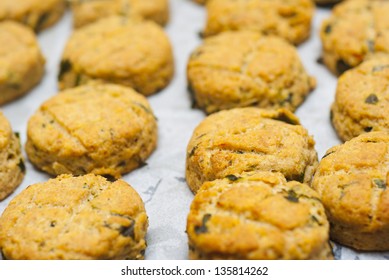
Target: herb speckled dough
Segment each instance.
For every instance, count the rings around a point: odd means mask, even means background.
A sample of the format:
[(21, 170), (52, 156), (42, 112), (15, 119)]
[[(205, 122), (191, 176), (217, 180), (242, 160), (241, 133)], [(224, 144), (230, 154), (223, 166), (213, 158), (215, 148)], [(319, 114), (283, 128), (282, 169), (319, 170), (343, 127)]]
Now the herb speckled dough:
[(338, 5), (333, 9), (333, 13), (327, 20), (323, 21), (320, 34), (323, 46), (323, 60), (325, 64), (334, 74), (339, 75), (348, 70), (362, 63), (365, 59), (381, 53), (389, 54), (389, 2), (380, 0), (375, 1), (369, 0), (355, 0), (351, 1), (346, 1)]
[(273, 36), (264, 36), (257, 32), (251, 31), (238, 31), (234, 32), (226, 32), (206, 39), (204, 43), (192, 53), (187, 68), (187, 72), (189, 87), (194, 96), (196, 105), (207, 113), (212, 113), (216, 111), (238, 107), (256, 106), (263, 108), (276, 108), (283, 107), (293, 111), (303, 102), (306, 97), (316, 86), (316, 80), (307, 74), (295, 48), (283, 39)]
[(92, 80), (102, 82), (118, 84), (130, 87), (145, 95), (150, 95), (166, 87), (174, 75), (174, 64), (171, 44), (163, 29), (153, 22), (125, 18), (117, 16), (113, 16), (88, 25), (75, 31), (68, 41), (63, 54), (59, 76), (59, 88), (63, 89), (85, 84)]
[(338, 134), (342, 140), (346, 141), (361, 134), (372, 131), (384, 131), (389, 132), (389, 116), (388, 112), (389, 104), (387, 89), (389, 85), (389, 56), (381, 56), (367, 61), (355, 68), (344, 73), (339, 79), (334, 103), (331, 110), (332, 122)]
[(44, 74), (44, 70), (45, 60), (42, 54), (37, 40), (34, 33), (28, 28), (18, 23), (9, 21), (0, 22), (0, 105), (7, 103), (25, 94), (41, 81)]
[(187, 147), (186, 171), (187, 184), (195, 194), (204, 182), (223, 178), (231, 174), (237, 174), (250, 171), (275, 171), (283, 173), (288, 180), (294, 180), (309, 183), (318, 163), (317, 154), (314, 148), (315, 143), (305, 128), (301, 126), (297, 117), (286, 109), (272, 110), (267, 110), (255, 108), (240, 108), (218, 112), (209, 116), (197, 126)]
[(0, 21), (6, 20), (10, 20), (17, 21), (30, 27), (36, 31), (40, 31), (51, 26), (57, 22), (62, 16), (65, 10), (66, 6), (66, 0), (0, 0)]
[(308, 38), (310, 34), (311, 24), (315, 6), (312, 0), (218, 0), (214, 0), (207, 3), (207, 10), (208, 16), (206, 26), (204, 32), (204, 36), (212, 36), (225, 31), (234, 30), (251, 30), (260, 32), (266, 35), (274, 35), (279, 36), (287, 40), (293, 44), (300, 44)]
[(148, 225), (148, 220), (142, 199), (132, 187), (122, 180), (111, 182), (100, 176), (89, 174), (84, 176), (74, 177), (70, 175), (63, 175), (43, 183), (38, 183), (30, 186), (12, 200), (0, 218), (0, 248), (5, 258), (10, 260), (31, 259), (36, 260), (43, 259), (54, 260), (59, 259), (82, 260), (111, 259), (143, 259), (146, 246), (145, 236)]
[(126, 87), (105, 84), (107, 85), (88, 85), (64, 91), (43, 103), (37, 111), (30, 119), (28, 123), (26, 151), (31, 162), (40, 169), (50, 174), (56, 175), (63, 174), (70, 174), (79, 175), (89, 173), (112, 176), (118, 178), (123, 174), (129, 172), (143, 164), (155, 148), (157, 143), (157, 124), (149, 104), (145, 97)]
[(187, 231), (189, 242), (189, 258), (194, 259), (243, 259), (250, 260), (263, 259), (267, 260), (284, 259), (333, 259), (329, 241), (329, 224), (326, 217), (324, 208), (319, 199), (318, 194), (307, 185), (295, 181), (287, 182), (282, 174), (269, 172), (252, 172), (204, 183), (193, 200), (187, 220)]
[(15, 188), (19, 186), (23, 179), (25, 174), (25, 167), (23, 157), (21, 151), (20, 139), (19, 139), (17, 134), (13, 133), (11, 126), (9, 122), (3, 114), (4, 113), (0, 112), (0, 201), (5, 198), (15, 190)]
[(342, 244), (358, 250), (377, 251), (389, 251), (389, 191), (388, 187), (389, 177), (389, 134), (385, 132), (371, 132), (360, 136), (349, 141), (344, 144), (331, 148), (322, 159), (313, 179), (312, 187), (318, 192), (325, 207), (331, 225), (330, 230), (331, 239)]
[(73, 13), (73, 25), (77, 28), (96, 21), (104, 17), (115, 15), (120, 15), (132, 18), (135, 17), (139, 17), (144, 19), (151, 20), (161, 25), (165, 25), (168, 21), (169, 17), (169, 0), (101, 0), (97, 1), (93, 0), (74, 0), (70, 2)]

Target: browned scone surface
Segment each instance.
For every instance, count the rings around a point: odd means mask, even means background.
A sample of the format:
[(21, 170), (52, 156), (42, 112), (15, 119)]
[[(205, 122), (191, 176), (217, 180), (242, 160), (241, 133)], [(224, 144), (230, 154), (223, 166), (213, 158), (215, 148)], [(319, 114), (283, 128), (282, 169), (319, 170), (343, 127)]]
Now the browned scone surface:
[(301, 43), (307, 39), (310, 35), (311, 23), (314, 11), (314, 3), (310, 0), (213, 0), (206, 3), (208, 16), (204, 34), (206, 36), (211, 36), (225, 31), (234, 30), (252, 30), (260, 32), (266, 35), (276, 35), (281, 37), (296, 45)]
[(287, 182), (281, 173), (266, 172), (253, 172), (227, 176), (226, 178), (204, 183), (193, 200), (187, 220), (187, 230), (190, 252), (188, 256), (192, 259), (245, 259), (249, 260), (262, 259), (270, 260), (279, 259), (332, 259), (332, 253), (328, 242), (329, 234), (329, 225), (325, 215), (325, 212), (316, 192), (307, 185), (295, 181)]
[(0, 218), (0, 249), (6, 259), (16, 260), (27, 259), (37, 260), (42, 259), (56, 260), (61, 259), (84, 260), (105, 259), (143, 259), (146, 246), (145, 238), (148, 222), (143, 202), (135, 190), (121, 179), (112, 183), (100, 176), (90, 174), (85, 176), (75, 177), (66, 174), (42, 183), (35, 184), (30, 186), (12, 200)]
[(389, 134), (384, 132), (371, 132), (360, 136), (349, 141), (344, 144), (330, 149), (320, 163), (313, 180), (312, 187), (318, 192), (325, 207), (330, 224), (331, 238), (335, 241), (358, 250), (377, 251), (389, 251), (389, 191), (388, 187), (389, 177)]
[(204, 182), (222, 178), (230, 174), (239, 174), (243, 172), (260, 170), (265, 171), (277, 171), (283, 173), (288, 180), (295, 180), (309, 183), (317, 165), (317, 154), (314, 148), (315, 142), (305, 128), (301, 126), (297, 117), (285, 109), (273, 110), (267, 110), (249, 107), (222, 111), (211, 115), (197, 126), (187, 147), (186, 172), (186, 180), (191, 190), (196, 193)]
[(283, 39), (273, 36), (263, 36), (260, 32), (248, 31), (237, 31), (233, 32), (226, 32), (206, 39), (191, 55), (187, 68), (187, 72), (189, 88), (194, 95), (196, 106), (202, 109), (209, 114), (217, 111), (239, 107), (255, 106), (262, 108), (286, 108), (293, 111), (304, 101), (306, 97), (316, 86), (316, 80), (308, 75), (295, 48)]
[(89, 173), (112, 176), (116, 178), (142, 165), (154, 150), (157, 144), (157, 124), (151, 108), (145, 97), (126, 87), (106, 84), (102, 85), (89, 85), (66, 90), (44, 102), (28, 122), (26, 151), (31, 162), (40, 169), (53, 175), (66, 174), (72, 174), (79, 175)]

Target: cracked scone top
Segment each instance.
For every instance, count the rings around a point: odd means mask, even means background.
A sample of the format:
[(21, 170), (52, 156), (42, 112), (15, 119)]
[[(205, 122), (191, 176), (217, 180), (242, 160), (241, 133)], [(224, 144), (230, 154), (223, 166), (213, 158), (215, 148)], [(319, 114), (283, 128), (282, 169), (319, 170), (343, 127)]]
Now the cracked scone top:
[(172, 48), (169, 39), (162, 28), (153, 22), (134, 19), (129, 19), (117, 16), (112, 16), (86, 26), (75, 31), (66, 44), (60, 67), (59, 80), (59, 88), (63, 89), (85, 84), (92, 80), (102, 82), (118, 84), (130, 87), (145, 95), (150, 95), (166, 87), (172, 78), (174, 71)]
[(9, 21), (0, 22), (0, 105), (7, 103), (25, 94), (41, 81), (44, 73), (45, 60), (40, 49), (39, 44), (34, 33), (27, 27), (15, 22)]
[(3, 114), (4, 113), (0, 112), (0, 201), (5, 198), (15, 190), (15, 188), (19, 186), (23, 179), (25, 174), (25, 167), (23, 157), (21, 152), (21, 148), (20, 141), (17, 134), (13, 133), (11, 126), (9, 122)]
[(294, 180), (309, 183), (318, 163), (317, 154), (314, 148), (315, 142), (304, 127), (300, 125), (298, 118), (287, 109), (267, 110), (255, 108), (239, 108), (219, 112), (209, 116), (197, 126), (187, 147), (186, 170), (186, 180), (191, 190), (196, 193), (204, 182), (226, 177), (230, 174), (238, 174), (243, 172), (260, 170), (265, 171), (275, 171), (283, 173), (288, 180)]
[(40, 31), (56, 23), (62, 16), (65, 10), (66, 6), (66, 0), (0, 0), (0, 21), (6, 20), (10, 20), (17, 21), (21, 23), (31, 27), (34, 31)]
[(342, 145), (336, 146), (328, 150), (326, 154), (321, 161), (313, 179), (312, 186), (319, 194), (327, 213), (331, 226), (330, 232), (331, 238), (335, 241), (358, 250), (381, 251), (389, 251), (389, 191), (388, 187), (389, 177), (389, 134), (384, 132), (371, 132), (360, 136), (349, 141)]
[(333, 125), (341, 139), (345, 141), (349, 140), (361, 134), (372, 131), (384, 131), (389, 132), (389, 113), (388, 115), (389, 101), (387, 90), (389, 83), (389, 56), (382, 56), (366, 61), (359, 66), (343, 74), (339, 79), (334, 102), (331, 109), (331, 116)]
[(105, 0), (101, 1), (89, 0), (88, 1), (82, 0), (70, 0), (70, 2), (73, 14), (73, 25), (77, 28), (96, 21), (102, 18), (113, 15), (118, 15), (125, 16), (130, 18), (137, 17), (153, 21), (161, 25), (165, 25), (168, 21), (169, 17), (169, 4), (168, 0)]
[(354, 0), (352, 1), (345, 1), (334, 8), (332, 14), (328, 19), (323, 21), (320, 34), (323, 46), (323, 60), (326, 65), (334, 74), (339, 75), (347, 70), (360, 64), (364, 60), (369, 57), (381, 53), (389, 53), (389, 33), (388, 29), (389, 23), (389, 2), (381, 0), (372, 1), (370, 0)]
[(310, 0), (216, 0), (207, 2), (207, 10), (208, 16), (206, 26), (204, 32), (204, 36), (211, 36), (225, 31), (238, 30), (251, 30), (260, 32), (266, 35), (274, 35), (279, 36), (287, 40), (293, 44), (300, 44), (310, 36), (311, 22), (314, 11), (314, 3)]
[(287, 182), (282, 174), (269, 172), (252, 172), (236, 175), (231, 175), (226, 178), (204, 183), (193, 200), (187, 220), (187, 232), (189, 240), (190, 258), (195, 259), (292, 259), (332, 259), (332, 254), (329, 244), (329, 225), (325, 215), (325, 212), (316, 192), (307, 185), (295, 181)]
[(74, 177), (65, 174), (43, 183), (34, 184), (30, 186), (12, 200), (0, 218), (0, 249), (6, 259), (126, 259), (143, 259), (146, 246), (145, 237), (148, 224), (148, 220), (142, 199), (132, 187), (122, 180), (111, 182), (100, 176), (89, 174), (84, 176)]
[(238, 31), (234, 32), (228, 32), (206, 39), (203, 44), (192, 53), (187, 68), (188, 84), (195, 100), (195, 105), (208, 113), (230, 108), (254, 106), (265, 108), (275, 108), (284, 107), (293, 111), (297, 108), (316, 85), (316, 80), (307, 74), (295, 48), (284, 40), (274, 36), (264, 36), (257, 32), (251, 31)]
[(155, 148), (157, 140), (157, 126), (155, 118), (148, 102), (145, 97), (128, 88), (120, 86), (108, 85), (88, 85), (64, 91), (43, 103), (37, 111), (30, 119), (28, 123), (26, 151), (31, 162), (40, 169), (55, 175), (67, 173), (77, 175), (89, 173), (112, 176), (117, 178), (126, 173), (142, 165)]

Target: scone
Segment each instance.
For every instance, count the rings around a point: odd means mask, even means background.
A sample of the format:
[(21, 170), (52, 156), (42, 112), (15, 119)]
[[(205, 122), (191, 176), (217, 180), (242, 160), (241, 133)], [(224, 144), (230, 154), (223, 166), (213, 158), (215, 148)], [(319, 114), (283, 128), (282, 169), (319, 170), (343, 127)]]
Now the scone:
[(389, 2), (381, 0), (374, 1), (368, 0), (354, 0), (352, 1), (344, 1), (335, 7), (331, 16), (322, 23), (320, 34), (323, 46), (323, 62), (334, 74), (339, 75), (349, 69), (358, 65), (366, 59), (374, 55), (382, 53), (389, 53), (389, 17)]
[(226, 178), (204, 183), (193, 200), (187, 220), (187, 231), (189, 242), (189, 258), (194, 259), (237, 259), (241, 260), (320, 259), (333, 259), (329, 241), (329, 226), (323, 206), (319, 199), (318, 194), (307, 185), (295, 181), (287, 182), (282, 174), (269, 172), (252, 172), (236, 175), (231, 175)]
[(161, 25), (165, 25), (168, 21), (169, 17), (169, 4), (168, 0), (101, 0), (99, 1), (71, 0), (70, 4), (73, 12), (73, 25), (77, 28), (96, 21), (102, 18), (113, 15), (120, 15), (131, 18), (135, 17), (139, 17), (144, 19), (151, 20)]
[(320, 163), (313, 180), (312, 187), (317, 190), (326, 209), (327, 215), (331, 225), (331, 239), (342, 244), (358, 250), (379, 251), (389, 251), (389, 191), (388, 187), (389, 177), (389, 134), (385, 132), (371, 132), (357, 137), (342, 145), (330, 148)]
[(157, 125), (154, 115), (146, 98), (130, 89), (125, 87), (114, 85), (88, 85), (64, 91), (43, 103), (34, 115), (30, 119), (28, 123), (26, 151), (31, 162), (40, 169), (52, 175), (67, 174), (81, 175), (82, 174), (91, 173), (118, 178), (123, 174), (143, 165), (145, 161), (156, 147), (157, 139)]
[(336, 94), (335, 101), (331, 108), (332, 123), (341, 139), (345, 141), (349, 140), (363, 133), (374, 131), (385, 131), (389, 132), (389, 116), (388, 112), (389, 104), (387, 89), (389, 86), (389, 56), (384, 56), (379, 58), (373, 59), (365, 62), (359, 66), (343, 74), (339, 79)]
[(214, 0), (207, 3), (208, 18), (204, 32), (204, 36), (211, 36), (225, 31), (234, 30), (251, 30), (258, 31), (266, 35), (274, 35), (279, 36), (287, 40), (293, 44), (299, 44), (306, 40), (310, 35), (311, 23), (314, 11), (314, 3), (310, 0), (271, 0)]
[(145, 237), (148, 225), (148, 220), (143, 201), (135, 190), (125, 182), (121, 180), (110, 182), (100, 176), (89, 174), (84, 176), (76, 177), (69, 175), (63, 175), (43, 183), (38, 183), (30, 186), (12, 200), (0, 218), (0, 248), (5, 258), (10, 260), (39, 259), (55, 260), (66, 259), (71, 260), (126, 259), (143, 259), (146, 246)]
[(49, 27), (56, 23), (62, 16), (65, 10), (66, 6), (66, 0), (0, 0), (0, 21), (6, 20), (10, 20), (17, 21), (30, 27), (37, 32)]
[(255, 108), (240, 108), (219, 112), (209, 116), (197, 126), (187, 147), (186, 170), (186, 182), (195, 194), (204, 182), (224, 178), (228, 175), (251, 171), (275, 171), (283, 173), (287, 180), (295, 180), (301, 182), (309, 183), (318, 163), (317, 154), (314, 148), (315, 142), (305, 128), (301, 126), (298, 118), (286, 109), (272, 110), (267, 110)]
[(17, 134), (13, 133), (11, 126), (9, 122), (3, 114), (4, 113), (0, 112), (0, 201), (7, 197), (10, 194), (19, 186), (23, 179), (25, 174), (25, 167), (23, 157), (21, 153), (20, 140)]
[(60, 66), (59, 81), (59, 88), (63, 89), (85, 84), (91, 80), (119, 84), (130, 87), (145, 95), (150, 95), (166, 87), (172, 78), (174, 70), (172, 49), (168, 38), (161, 27), (154, 23), (149, 21), (133, 20), (117, 16), (106, 18), (77, 30), (70, 38), (65, 48)]
[(0, 105), (7, 103), (25, 94), (41, 81), (44, 74), (45, 61), (34, 33), (27, 27), (15, 22), (5, 21), (0, 23)]
[(278, 108), (283, 107), (293, 111), (303, 102), (306, 97), (315, 87), (316, 81), (306, 73), (295, 48), (283, 39), (273, 36), (264, 36), (257, 32), (251, 31), (239, 31), (235, 32), (227, 32), (206, 39), (204, 43), (192, 53), (187, 68), (188, 83), (194, 97), (196, 106), (202, 109), (208, 114), (225, 109), (253, 106), (264, 108)]

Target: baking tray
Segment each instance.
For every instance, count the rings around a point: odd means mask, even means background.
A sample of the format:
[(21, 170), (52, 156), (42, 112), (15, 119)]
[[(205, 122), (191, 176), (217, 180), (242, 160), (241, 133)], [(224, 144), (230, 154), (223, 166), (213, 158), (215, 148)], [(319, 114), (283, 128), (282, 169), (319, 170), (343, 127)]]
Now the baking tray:
[[(199, 33), (203, 28), (206, 18), (205, 9), (189, 0), (171, 0), (171, 20), (166, 30), (172, 42), (174, 50), (176, 71), (173, 81), (165, 90), (148, 98), (158, 119), (159, 133), (158, 148), (147, 161), (147, 165), (122, 177), (136, 189), (144, 200), (149, 218), (149, 227), (147, 237), (146, 259), (159, 260), (167, 260), (188, 259), (187, 237), (185, 231), (186, 219), (193, 196), (185, 182), (185, 165), (186, 147), (194, 128), (206, 117), (201, 111), (192, 109), (186, 81), (186, 65), (189, 55), (202, 42)], [(317, 63), (322, 49), (318, 34), (320, 23), (331, 11), (327, 8), (317, 8), (314, 19), (311, 38), (298, 49), (304, 64), (309, 73), (317, 78), (317, 88), (296, 112), (302, 123), (314, 137), (319, 158), (323, 156), (326, 150), (333, 146), (341, 143), (331, 125), (329, 119), (329, 110), (334, 97), (336, 86), (336, 79), (324, 66)], [(46, 74), (41, 84), (24, 97), (0, 108), (11, 122), (14, 131), (20, 132), (23, 146), (26, 140), (26, 128), (29, 117), (37, 110), (41, 103), (57, 93), (57, 81), (58, 67), (64, 46), (72, 30), (71, 15), (69, 11), (57, 25), (39, 34), (39, 41), (46, 59)], [(48, 180), (49, 176), (37, 170), (27, 160), (26, 164), (27, 170), (26, 176), (20, 187), (10, 196), (0, 203), (1, 214), (11, 199), (31, 184)], [(359, 253), (347, 248), (334, 244), (335, 259), (389, 259), (389, 253)]]

